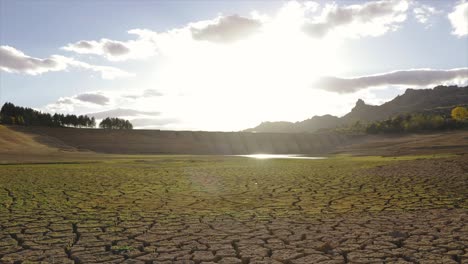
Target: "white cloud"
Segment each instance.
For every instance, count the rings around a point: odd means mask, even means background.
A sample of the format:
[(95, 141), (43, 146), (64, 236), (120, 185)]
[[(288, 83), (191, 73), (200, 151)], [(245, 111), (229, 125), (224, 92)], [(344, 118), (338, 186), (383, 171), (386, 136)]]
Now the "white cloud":
[[(255, 13), (223, 16), (191, 23), (162, 32), (157, 32), (146, 29), (133, 29), (128, 32), (138, 36), (134, 41), (147, 45), (140, 54), (134, 53), (141, 50), (129, 44), (133, 41), (101, 39), (78, 42), (67, 46), (73, 51), (84, 54), (94, 54), (116, 61), (121, 61), (134, 58), (145, 58), (152, 54), (158, 53), (158, 60), (146, 60), (141, 77), (129, 86), (125, 84), (113, 87), (115, 94), (104, 93), (111, 100), (104, 106), (79, 101), (72, 96), (61, 101), (71, 100), (73, 104), (54, 104), (64, 110), (76, 113), (96, 113), (118, 109), (131, 109), (144, 112), (161, 112), (157, 119), (179, 119), (178, 123), (164, 126), (170, 129), (237, 130), (256, 125), (263, 120), (303, 120), (315, 114), (342, 114), (348, 112), (358, 97), (371, 98), (373, 90), (350, 86), (350, 92), (334, 87), (335, 91), (351, 93), (338, 96), (333, 92), (310, 88), (311, 81), (320, 76), (343, 76), (355, 67), (359, 67), (359, 61), (343, 60), (340, 55), (348, 51), (344, 46), (347, 37), (379, 36), (402, 26), (409, 12), (407, 1), (366, 1), (352, 6), (345, 1), (321, 6), (315, 2), (291, 1), (285, 3), (279, 10), (268, 15)], [(153, 117), (141, 116), (129, 116), (142, 126), (157, 124)], [(315, 25), (322, 30), (321, 34), (304, 30), (304, 26)], [(386, 85), (386, 81), (374, 82), (367, 85)]]
[(392, 72), (366, 76), (362, 76), (353, 78), (323, 77), (314, 83), (314, 87), (334, 92), (343, 93), (353, 93), (357, 91), (371, 87), (387, 86), (392, 85), (396, 85), (408, 87), (419, 87), (443, 84), (465, 84), (468, 80), (468, 68), (458, 68), (454, 69), (445, 70), (423, 69), (418, 69), (394, 71)]
[(142, 96), (145, 97), (151, 97), (162, 96), (164, 95), (160, 92), (154, 89), (146, 89), (145, 91), (144, 89)]
[(127, 77), (133, 75), (114, 67), (93, 65), (70, 58), (58, 55), (53, 55), (49, 58), (43, 59), (31, 57), (16, 49), (10, 46), (0, 46), (0, 70), (11, 73), (22, 73), (32, 75), (37, 75), (48, 72), (59, 71), (64, 71), (71, 67), (84, 69), (94, 71), (100, 73), (103, 79), (112, 79), (120, 77)]
[(0, 68), (2, 71), (14, 73), (24, 73), (32, 75), (36, 75), (51, 71), (61, 71), (66, 69), (68, 65), (58, 56), (52, 56), (51, 58), (43, 59), (36, 58), (25, 55), (24, 53), (10, 46), (0, 46)]
[(107, 105), (113, 101), (110, 97), (105, 95), (101, 92), (92, 92), (79, 94), (72, 96), (59, 98), (55, 103), (48, 104), (45, 108), (46, 111), (59, 112), (73, 112), (76, 108), (99, 107)]
[(464, 0), (458, 3), (454, 8), (453, 12), (449, 13), (448, 17), (451, 23), (453, 29), (452, 34), (453, 34), (460, 37), (468, 35), (468, 1)]
[(134, 94), (128, 94), (122, 95), (122, 97), (131, 99), (146, 98), (163, 96), (163, 92), (162, 94), (160, 91), (153, 89), (145, 89), (142, 93)]
[(369, 2), (359, 5), (340, 6), (334, 3), (326, 5), (319, 16), (312, 17), (303, 26), (303, 31), (311, 36), (320, 38), (332, 33), (340, 36), (347, 37), (380, 36), (389, 31), (393, 31), (397, 29), (402, 22), (406, 20), (406, 12), (409, 5), (407, 0), (390, 0), (388, 1), (377, 1)]
[[(192, 23), (160, 33), (145, 29), (133, 29), (156, 46), (160, 57), (157, 61), (156, 69), (148, 69), (149, 75), (133, 86), (140, 92), (125, 91), (119, 99), (113, 98), (111, 103), (105, 108), (115, 108), (136, 109), (142, 111), (157, 111), (170, 115), (157, 118), (177, 118), (181, 121), (165, 128), (173, 129), (238, 130), (256, 124), (260, 121), (274, 118), (289, 119), (306, 119), (312, 113), (323, 114), (327, 112), (316, 112), (315, 108), (326, 109), (320, 100), (311, 102), (310, 97), (319, 98), (316, 92), (309, 92), (310, 79), (317, 75), (327, 74), (331, 71), (340, 73), (347, 64), (338, 60), (336, 50), (339, 42), (310, 38), (301, 29), (305, 15), (312, 15), (318, 7), (314, 2), (289, 2), (275, 14), (270, 16), (251, 14), (250, 18), (261, 22), (263, 26), (242, 41), (234, 41), (221, 45), (217, 42), (195, 40), (191, 28), (203, 28), (207, 25), (215, 23), (216, 19)], [(144, 90), (152, 87), (159, 87), (164, 96), (142, 96)], [(76, 106), (75, 113), (89, 113), (102, 111), (103, 109), (85, 109)], [(294, 105), (282, 108), (277, 106), (294, 101)], [(314, 109), (303, 110), (313, 104)], [(267, 100), (258, 100), (267, 96)]]
[(322, 9), (318, 3), (311, 1), (290, 1), (285, 3), (274, 16), (270, 16), (253, 11), (248, 18), (237, 14), (229, 15), (221, 15), (213, 19), (192, 22), (182, 27), (171, 29), (160, 33), (146, 29), (132, 29), (127, 32), (138, 37), (133, 40), (123, 41), (106, 39), (94, 40), (82, 40), (67, 45), (61, 49), (81, 54), (89, 54), (102, 56), (112, 61), (123, 61), (131, 59), (144, 59), (159, 54), (173, 56), (184, 56), (193, 52), (199, 52), (203, 49), (215, 52), (210, 43), (233, 44), (220, 46), (237, 46), (238, 42), (245, 42), (249, 45), (261, 38), (268, 40), (266, 44), (271, 45), (273, 41), (280, 41), (283, 47), (286, 42), (296, 41), (299, 35), (321, 37), (331, 34), (340, 37), (380, 36), (389, 31), (396, 30), (405, 19), (409, 0), (391, 0), (387, 1), (373, 1), (358, 5), (347, 5), (327, 4)]
[(104, 43), (102, 47), (103, 51), (111, 55), (112, 56), (122, 56), (127, 54), (131, 51), (130, 50), (124, 43), (115, 41), (108, 41)]
[(74, 97), (76, 99), (85, 102), (87, 102), (100, 105), (106, 105), (110, 100), (109, 98), (101, 94), (89, 93), (83, 93), (85, 94), (80, 94)]
[(94, 117), (97, 119), (103, 119), (107, 117), (123, 117), (144, 116), (156, 116), (161, 114), (159, 112), (143, 111), (135, 110), (135, 109), (115, 108), (117, 109), (113, 109), (99, 112), (86, 114), (86, 115)]
[[(142, 110), (142, 103), (146, 100), (151, 100), (151, 97), (162, 96), (152, 89), (146, 89), (139, 93), (134, 94), (139, 96), (134, 98), (135, 102), (121, 99), (127, 98), (128, 96), (125, 91), (96, 91), (83, 93), (71, 96), (63, 97), (59, 98), (55, 103), (48, 104), (45, 108), (46, 111), (56, 112), (79, 113), (86, 113), (90, 116), (93, 116), (97, 119), (101, 119), (107, 117), (127, 117), (148, 118), (160, 115), (160, 112), (150, 109), (146, 110)], [(148, 96), (143, 95), (148, 94)]]
[(180, 122), (180, 120), (176, 118), (136, 118), (131, 120), (131, 122), (135, 127), (142, 128), (165, 128), (169, 125), (176, 124)]
[(80, 61), (76, 60), (72, 58), (56, 55), (52, 56), (65, 63), (66, 63), (67, 66), (89, 70), (100, 73), (102, 79), (112, 80), (118, 78), (124, 78), (131, 77), (135, 76), (135, 74), (129, 73), (120, 69), (114, 67), (94, 65)]
[[(125, 97), (124, 92), (107, 91), (109, 92), (96, 91), (72, 96), (59, 98), (56, 102), (45, 106), (43, 110), (51, 112), (81, 114), (96, 118), (97, 122), (108, 117), (115, 117), (127, 119), (133, 124), (135, 128), (165, 128), (169, 125), (176, 125), (180, 122), (177, 117), (165, 116), (160, 112), (146, 107), (145, 111), (144, 101), (149, 97), (138, 97), (135, 103), (122, 102), (120, 98)], [(153, 93), (155, 90), (145, 90), (140, 94)]]
[(221, 16), (211, 21), (208, 21), (205, 25), (201, 26), (194, 25), (190, 27), (191, 32), (192, 36), (195, 40), (202, 40), (220, 43), (228, 43), (235, 42), (239, 40), (244, 39), (248, 37), (258, 31), (262, 25), (261, 21), (254, 19), (247, 18), (236, 15), (232, 15), (228, 16)]
[(70, 113), (74, 111), (76, 105), (79, 104), (79, 100), (77, 100), (71, 97), (60, 97), (56, 102), (48, 104), (43, 109), (47, 112), (59, 113), (63, 113), (65, 112)]
[(417, 21), (422, 24), (426, 24), (426, 25), (430, 26), (429, 21), (432, 16), (440, 13), (442, 12), (438, 10), (431, 6), (426, 5), (418, 3), (413, 9), (413, 13)]
[(137, 40), (122, 41), (112, 40), (104, 38), (98, 41), (92, 40), (81, 40), (75, 43), (71, 43), (64, 47), (62, 49), (80, 54), (90, 54), (103, 56), (111, 61), (123, 61), (131, 59), (146, 59), (156, 54), (156, 47), (150, 38), (147, 37), (148, 31), (136, 29), (128, 31), (128, 34), (137, 35)]

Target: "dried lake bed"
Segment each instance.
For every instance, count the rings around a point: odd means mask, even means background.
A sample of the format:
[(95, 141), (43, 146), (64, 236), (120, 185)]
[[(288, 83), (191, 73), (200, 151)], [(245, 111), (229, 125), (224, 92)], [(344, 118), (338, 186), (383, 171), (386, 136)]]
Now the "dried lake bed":
[(0, 166), (0, 263), (42, 262), (47, 263), (323, 263), (463, 263), (467, 261), (468, 232), (467, 219), (468, 155), (445, 155), (441, 156), (370, 157), (337, 156), (325, 159), (275, 158), (258, 159), (221, 156), (148, 156), (101, 160), (93, 163), (15, 164)]

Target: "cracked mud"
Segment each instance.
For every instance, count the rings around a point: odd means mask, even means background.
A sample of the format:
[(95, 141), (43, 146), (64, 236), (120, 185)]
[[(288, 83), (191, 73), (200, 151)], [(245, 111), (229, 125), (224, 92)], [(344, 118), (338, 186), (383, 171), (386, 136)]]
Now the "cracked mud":
[(322, 160), (255, 160), (231, 157), (165, 157), (119, 160), (88, 164), (60, 164), (10, 165), (0, 166), (0, 263), (212, 263), (468, 263), (468, 155), (437, 158), (411, 158), (339, 157)]

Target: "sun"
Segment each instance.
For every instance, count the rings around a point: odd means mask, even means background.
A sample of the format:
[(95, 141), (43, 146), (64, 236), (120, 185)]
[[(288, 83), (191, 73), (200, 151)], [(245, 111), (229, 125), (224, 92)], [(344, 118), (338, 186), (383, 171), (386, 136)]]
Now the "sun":
[(295, 12), (301, 12), (295, 5), (283, 10), (275, 16), (265, 19), (263, 28), (254, 35), (232, 43), (224, 44), (192, 40), (189, 31), (180, 31), (175, 34), (167, 34), (159, 37), (158, 42), (164, 56), (154, 71), (154, 79), (144, 81), (162, 88), (166, 96), (164, 102), (147, 101), (148, 105), (160, 104), (165, 110), (183, 118), (188, 127), (202, 127), (208, 130), (237, 130), (255, 125), (262, 121), (288, 120), (292, 121), (307, 118), (319, 111), (324, 105), (320, 102), (313, 101), (326, 94), (316, 91), (312, 85), (317, 78), (342, 72), (347, 68), (346, 63), (338, 59), (340, 41), (332, 38), (314, 39), (304, 33), (299, 25), (303, 22)]

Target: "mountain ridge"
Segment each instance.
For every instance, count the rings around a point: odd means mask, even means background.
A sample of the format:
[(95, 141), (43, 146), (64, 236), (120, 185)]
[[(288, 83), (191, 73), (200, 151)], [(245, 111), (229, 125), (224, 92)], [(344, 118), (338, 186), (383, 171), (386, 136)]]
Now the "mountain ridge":
[[(366, 122), (370, 122), (385, 119), (395, 115), (416, 112), (423, 112), (437, 108), (446, 108), (458, 105), (468, 104), (468, 86), (461, 87), (455, 86), (446, 86), (440, 85), (433, 88), (425, 89), (406, 89), (404, 94), (397, 96), (391, 100), (380, 105), (371, 105), (367, 104), (361, 99), (359, 99), (349, 113), (341, 117), (330, 115), (314, 116), (308, 119), (302, 121), (294, 122), (281, 121), (277, 122), (263, 122), (258, 126), (244, 130), (247, 132), (269, 132), (286, 133), (315, 132), (321, 129), (328, 129), (350, 124), (357, 121)], [(445, 109), (444, 114), (447, 114)]]

